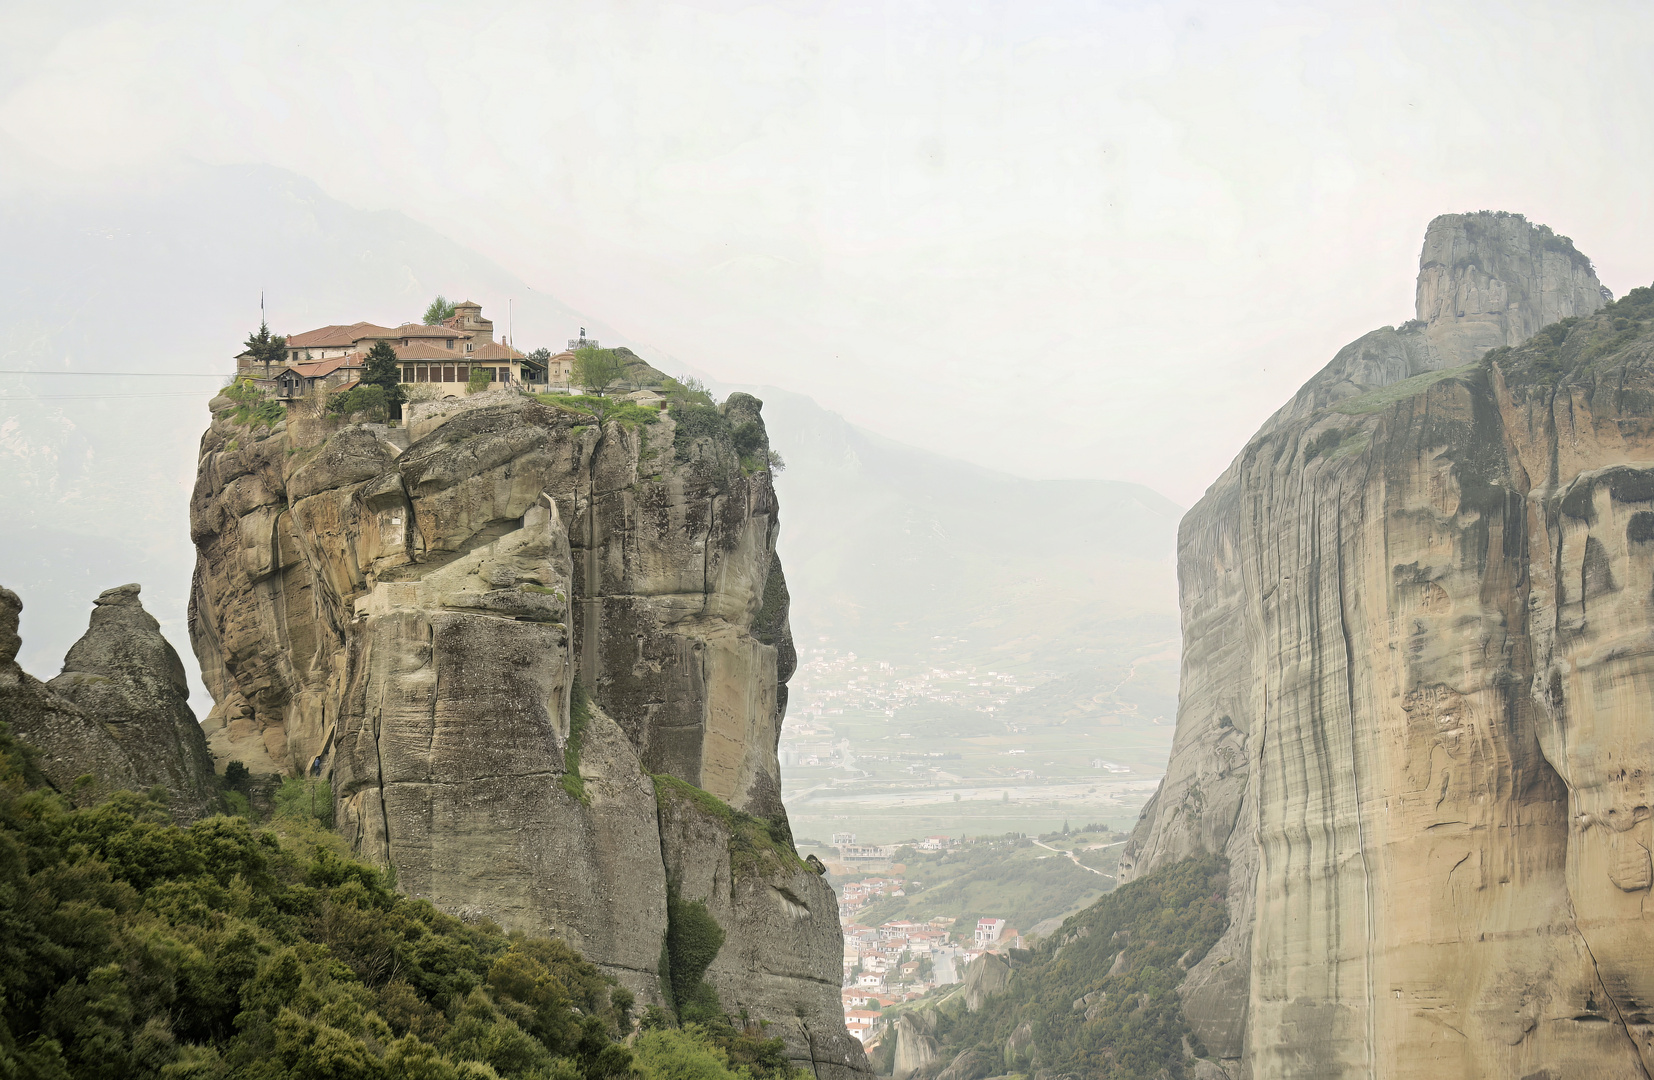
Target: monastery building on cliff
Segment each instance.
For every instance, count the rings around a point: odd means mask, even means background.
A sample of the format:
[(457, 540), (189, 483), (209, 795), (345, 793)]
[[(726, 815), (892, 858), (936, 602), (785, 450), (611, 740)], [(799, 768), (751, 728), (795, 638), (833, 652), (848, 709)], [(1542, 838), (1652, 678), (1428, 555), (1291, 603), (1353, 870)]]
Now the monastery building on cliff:
[(366, 322), (326, 326), (289, 336), (286, 340), (285, 367), (267, 372), (246, 353), (238, 357), (238, 376), (270, 383), (279, 397), (297, 397), (316, 389), (347, 390), (358, 382), (369, 351), (380, 341), (389, 343), (402, 366), (401, 381), (408, 384), (433, 384), (443, 396), (462, 396), (471, 377), (478, 371), (486, 372), (490, 384), (568, 385), (575, 356), (567, 351), (539, 364), (507, 343), (495, 342), (493, 321), (483, 317), (481, 305), (467, 300), (454, 305), (454, 315), (436, 325), (409, 323), (393, 328)]

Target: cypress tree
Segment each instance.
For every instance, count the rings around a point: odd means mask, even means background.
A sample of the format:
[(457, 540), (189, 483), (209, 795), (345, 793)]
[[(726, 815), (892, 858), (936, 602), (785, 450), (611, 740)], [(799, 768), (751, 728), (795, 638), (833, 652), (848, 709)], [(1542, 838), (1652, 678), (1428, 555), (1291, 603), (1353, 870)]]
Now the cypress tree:
[(267, 324), (262, 321), (259, 330), (249, 336), (244, 346), (255, 364), (260, 362), (264, 367), (264, 378), (270, 378), (272, 364), (281, 362), (285, 352), (286, 340), (284, 336), (270, 334)]
[(401, 403), (405, 400), (401, 388), (401, 366), (391, 345), (386, 341), (377, 341), (368, 354), (360, 381), (363, 386), (381, 386), (385, 392), (386, 403), (393, 419), (401, 419)]

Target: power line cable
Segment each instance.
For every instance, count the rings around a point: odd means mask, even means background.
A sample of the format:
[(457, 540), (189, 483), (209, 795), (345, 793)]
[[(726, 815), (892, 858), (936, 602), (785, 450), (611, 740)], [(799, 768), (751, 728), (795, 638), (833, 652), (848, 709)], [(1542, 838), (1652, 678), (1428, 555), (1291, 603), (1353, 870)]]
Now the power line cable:
[(193, 392), (172, 392), (121, 394), (86, 394), (0, 396), (0, 401), (78, 400), (124, 400), (137, 398), (184, 397), (198, 398), (206, 391), (195, 391)]
[(207, 373), (199, 372), (108, 372), (69, 370), (10, 369), (0, 369), (0, 375), (75, 375), (109, 377), (198, 377), (225, 378), (230, 377), (222, 372)]

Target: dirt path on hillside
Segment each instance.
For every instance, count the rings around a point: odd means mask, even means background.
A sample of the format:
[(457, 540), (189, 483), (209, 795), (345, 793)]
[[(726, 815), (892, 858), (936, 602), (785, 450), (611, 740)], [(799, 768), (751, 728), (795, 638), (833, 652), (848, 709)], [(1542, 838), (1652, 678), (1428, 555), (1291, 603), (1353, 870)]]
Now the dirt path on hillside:
[[(1033, 843), (1038, 846), (1054, 853), (1065, 855), (1077, 866), (1091, 873), (1113, 879), (1114, 875), (1107, 874), (1099, 870), (1086, 866), (1071, 852), (1051, 847), (1035, 839)], [(1100, 848), (1118, 846), (1128, 841), (1121, 841), (1107, 845), (1101, 845)]]

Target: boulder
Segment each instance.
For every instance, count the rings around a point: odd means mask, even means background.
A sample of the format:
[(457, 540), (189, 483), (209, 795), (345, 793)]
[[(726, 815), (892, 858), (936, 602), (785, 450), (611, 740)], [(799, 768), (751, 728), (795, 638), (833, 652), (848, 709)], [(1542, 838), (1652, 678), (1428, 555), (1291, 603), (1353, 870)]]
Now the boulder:
[(1010, 965), (1005, 958), (993, 953), (985, 953), (969, 964), (966, 970), (964, 995), (967, 1009), (972, 1012), (979, 1011), (988, 998), (1003, 991), (1009, 983)]
[(184, 825), (218, 810), (217, 782), (203, 735), (188, 704), (188, 686), (180, 658), (161, 634), (158, 622), (142, 608), (136, 583), (104, 591), (96, 600), (88, 631), (69, 651), (62, 673), (45, 685), (22, 671), (14, 661), (20, 642), (17, 631), (21, 602), (10, 590), (0, 589), (0, 719), (9, 724), (14, 735), (41, 750), (41, 770), (56, 789), (70, 793), (84, 776), (90, 785), (89, 797), (100, 798), (115, 790), (164, 790), (173, 818)]
[(967, 1050), (954, 1057), (950, 1063), (936, 1075), (935, 1080), (984, 1080), (999, 1074), (1000, 1064), (988, 1055), (976, 1050)]
[(1007, 1070), (1016, 1071), (1027, 1065), (1035, 1053), (1033, 1027), (1032, 1021), (1025, 1021), (1016, 1027), (1006, 1041), (1003, 1048), (1004, 1064)]
[(937, 1024), (935, 1012), (925, 1009), (903, 1011), (894, 1024), (896, 1041), (894, 1053), (892, 1078), (901, 1080), (925, 1069), (938, 1059), (939, 1045), (935, 1036)]
[(142, 786), (123, 747), (107, 726), (21, 669), (15, 659), (21, 644), (18, 628), (22, 602), (15, 593), (0, 586), (0, 721), (8, 725), (12, 735), (40, 751), (39, 767), (53, 787), (66, 793), (73, 790), (78, 777), (90, 777), (92, 797), (101, 797), (116, 789), (137, 790)]
[(62, 673), (48, 682), (49, 689), (76, 705), (110, 732), (125, 754), (138, 786), (164, 788), (174, 817), (183, 824), (218, 811), (219, 799), (215, 772), (202, 730), (188, 703), (189, 687), (181, 659), (160, 631), (159, 622), (142, 607), (137, 583), (106, 590), (96, 599), (88, 630), (68, 651)]

